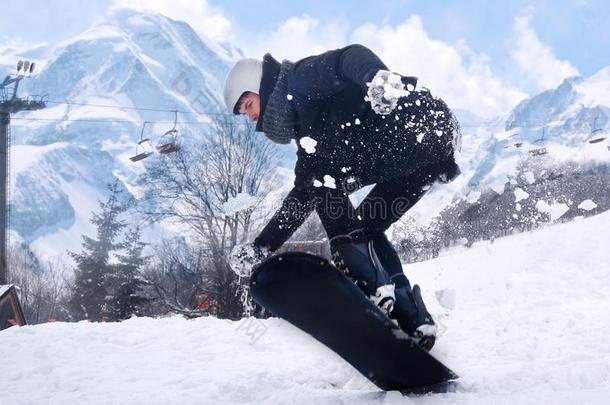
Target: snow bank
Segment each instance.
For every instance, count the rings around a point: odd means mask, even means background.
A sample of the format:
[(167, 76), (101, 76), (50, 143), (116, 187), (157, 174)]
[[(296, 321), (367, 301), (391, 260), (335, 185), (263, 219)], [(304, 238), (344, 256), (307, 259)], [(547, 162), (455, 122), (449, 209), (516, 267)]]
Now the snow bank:
[(424, 297), (444, 333), (433, 350), (434, 355), (461, 375), (461, 389), (455, 393), (405, 398), (396, 392), (382, 393), (332, 352), (288, 323), (278, 319), (232, 322), (209, 318), (187, 320), (177, 317), (162, 319), (138, 318), (119, 323), (54, 323), (10, 329), (0, 332), (0, 346), (4, 348), (0, 371), (0, 387), (3, 403), (20, 404), (204, 404), (446, 404), (569, 404), (573, 403), (604, 404), (610, 395), (610, 346), (606, 343), (610, 330), (607, 314), (610, 294), (610, 252), (607, 248), (607, 230), (610, 224), (610, 211), (603, 214), (570, 223), (551, 226), (534, 232), (476, 244), (470, 249), (458, 248), (432, 261), (405, 266), (409, 280), (422, 286)]

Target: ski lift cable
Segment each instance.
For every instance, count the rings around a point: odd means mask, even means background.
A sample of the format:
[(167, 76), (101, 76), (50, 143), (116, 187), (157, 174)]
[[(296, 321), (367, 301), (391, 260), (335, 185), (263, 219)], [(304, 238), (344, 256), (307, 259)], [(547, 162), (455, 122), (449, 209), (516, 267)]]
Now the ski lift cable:
[[(119, 105), (98, 104), (73, 102), (66, 100), (61, 101), (57, 100), (49, 100), (48, 103), (59, 104), (69, 104), (81, 106), (87, 106), (105, 108), (109, 108), (133, 110), (151, 111), (158, 112), (175, 112), (183, 114), (213, 115), (216, 116), (235, 116), (231, 113), (203, 112), (185, 111), (173, 109), (152, 108), (146, 107), (123, 106)], [(479, 126), (483, 126), (488, 123), (492, 126), (503, 126), (503, 123), (497, 123), (497, 119), (508, 118), (509, 114), (505, 114), (493, 120), (486, 121), (468, 122), (467, 125), (469, 124)]]
[[(176, 109), (151, 108), (147, 107), (129, 106), (86, 103), (81, 103), (68, 100), (49, 100), (48, 103), (95, 107), (147, 111), (173, 113), (190, 114), (216, 116), (234, 116), (234, 114), (228, 113), (207, 112), (203, 111), (199, 112), (178, 110)], [(505, 125), (502, 119), (504, 118), (508, 119), (509, 113), (508, 113), (492, 120), (482, 121), (465, 121), (460, 123), (460, 127), (501, 127)], [(548, 122), (542, 121), (523, 121), (514, 127), (535, 127), (545, 125), (549, 126), (550, 125), (563, 124), (567, 121), (552, 121)], [(511, 127), (513, 124), (511, 121)]]
[[(235, 115), (230, 113), (202, 112), (185, 111), (174, 109), (166, 109), (128, 106), (82, 103), (75, 102), (68, 100), (61, 101), (53, 100), (47, 103), (64, 104), (70, 106), (89, 106), (96, 107), (147, 111), (173, 113), (202, 115), (235, 117)], [(128, 120), (77, 119), (41, 118), (19, 117), (13, 117), (12, 120), (37, 121), (46, 121), (51, 122), (55, 121), (76, 122), (124, 123), (131, 123), (134, 121)], [(508, 129), (527, 128), (532, 128), (565, 124), (566, 120), (557, 120), (555, 121), (533, 121), (511, 122)], [(505, 114), (502, 118), (486, 121), (466, 121), (460, 122), (460, 127), (465, 128), (481, 128), (479, 127), (487, 128), (504, 127), (505, 123), (500, 119), (509, 115)], [(212, 124), (195, 121), (183, 121), (176, 124), (201, 125), (210, 125)], [(172, 123), (171, 121), (150, 121), (151, 124), (159, 124)]]
[(115, 105), (101, 104), (83, 103), (75, 102), (67, 100), (62, 101), (56, 100), (48, 100), (47, 103), (56, 104), (69, 104), (79, 106), (86, 106), (104, 108), (111, 108), (123, 110), (137, 110), (142, 111), (163, 112), (172, 113), (177, 112), (183, 114), (205, 115), (222, 116), (232, 116), (235, 114), (229, 113), (207, 112), (188, 111), (173, 109), (169, 109), (145, 107), (129, 106)]
[[(100, 123), (108, 124), (109, 123), (133, 123), (135, 120), (119, 119), (87, 119), (49, 118), (27, 117), (12, 117), (11, 120), (18, 121), (63, 122), (77, 122)], [(467, 122), (463, 123), (460, 123), (460, 127), (485, 127), (489, 128), (498, 127), (503, 127), (506, 125), (502, 123), (474, 122)], [(212, 122), (190, 121), (177, 121), (176, 124), (193, 125), (216, 125)], [(514, 128), (538, 128), (544, 126), (544, 124), (533, 123), (529, 124), (523, 124)], [(151, 124), (173, 124), (175, 121), (162, 120), (157, 121), (147, 121)], [(230, 117), (236, 117), (232, 114), (225, 114)], [(245, 123), (243, 124), (239, 123), (236, 125), (252, 125)], [(170, 112), (174, 112), (177, 110), (173, 110)], [(216, 114), (220, 116), (224, 114)]]
[[(105, 124), (112, 123), (123, 123), (132, 124), (136, 121), (132, 120), (104, 119), (74, 119), (52, 118), (44, 118), (22, 117), (12, 117), (11, 120), (27, 121), (58, 122), (76, 122), (99, 123)], [(175, 124), (194, 125), (207, 125), (212, 126), (217, 124), (212, 122), (190, 121), (179, 121)], [(173, 124), (175, 121), (146, 121), (150, 124)], [(244, 125), (242, 126), (253, 125), (246, 123), (236, 123), (233, 125)]]
[[(118, 109), (137, 110), (147, 111), (162, 112), (173, 112), (177, 110), (172, 109), (153, 108), (143, 107), (124, 106), (118, 105), (97, 104), (87, 103), (80, 103), (76, 102), (68, 101), (49, 100), (48, 103), (55, 104), (68, 104), (80, 106), (87, 106), (103, 108), (113, 108)], [(187, 114), (197, 114), (196, 112), (190, 111), (180, 111), (180, 113)]]

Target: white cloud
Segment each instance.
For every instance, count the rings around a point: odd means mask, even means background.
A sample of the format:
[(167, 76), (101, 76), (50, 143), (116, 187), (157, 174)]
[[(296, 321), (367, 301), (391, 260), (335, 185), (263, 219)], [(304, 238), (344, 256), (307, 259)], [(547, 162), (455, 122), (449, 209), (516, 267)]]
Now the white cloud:
[(480, 116), (486, 117), (507, 112), (526, 96), (523, 92), (505, 83), (493, 74), (488, 57), (474, 52), (462, 40), (454, 46), (444, 42), (430, 38), (426, 32), (420, 17), (412, 14), (405, 22), (395, 26), (379, 26), (369, 23), (357, 28), (351, 36), (352, 41), (364, 44), (377, 53), (390, 69), (402, 74), (417, 76), (421, 84), (431, 89), (432, 93), (445, 99), (451, 107), (469, 110)]
[(297, 60), (304, 57), (344, 46), (356, 42), (367, 46), (380, 56), (390, 69), (402, 74), (418, 76), (421, 83), (430, 88), (434, 94), (443, 97), (452, 107), (469, 110), (480, 116), (490, 116), (507, 112), (526, 96), (523, 92), (504, 83), (492, 73), (489, 59), (484, 55), (476, 54), (463, 41), (454, 46), (430, 38), (424, 28), (420, 18), (414, 15), (401, 24), (393, 26), (368, 23), (351, 30), (348, 23), (341, 19), (324, 21), (305, 15), (298, 17), (291, 17), (283, 22), (273, 31), (248, 37), (248, 41), (239, 44), (248, 56), (260, 58), (264, 53), (269, 52), (279, 60), (284, 59)]
[(45, 64), (49, 52), (51, 48), (44, 43), (32, 42), (27, 41), (20, 37), (16, 37), (0, 36), (0, 77), (4, 78), (4, 74), (15, 73), (17, 60), (26, 59), (35, 62), (37, 65), (36, 71), (40, 71)]
[(15, 49), (25, 49), (34, 47), (44, 45), (43, 43), (33, 42), (28, 41), (18, 36), (0, 35), (0, 48), (4, 53), (8, 49), (14, 50)]
[(232, 30), (231, 22), (225, 16), (222, 11), (209, 5), (207, 0), (199, 0), (195, 1), (189, 0), (114, 0), (113, 7), (126, 7), (141, 10), (145, 10), (160, 13), (170, 18), (187, 22), (195, 31), (208, 37), (221, 41), (234, 40), (231, 34)]
[(540, 91), (557, 87), (562, 81), (568, 77), (578, 75), (578, 69), (572, 65), (569, 61), (561, 60), (556, 57), (552, 49), (541, 42), (535, 31), (530, 25), (532, 15), (529, 13), (523, 16), (516, 17), (514, 23), (515, 48), (510, 53), (512, 59), (516, 62), (519, 69), (520, 77), (524, 84), (536, 91)]
[(344, 18), (331, 18), (323, 20), (306, 15), (290, 17), (270, 31), (242, 32), (230, 22), (220, 9), (210, 6), (207, 0), (194, 2), (189, 0), (114, 0), (113, 5), (154, 11), (187, 22), (197, 31), (207, 36), (220, 40), (233, 42), (242, 49), (247, 56), (261, 58), (264, 53), (269, 52), (279, 60), (286, 59), (295, 60), (352, 43), (362, 43), (377, 53), (390, 69), (399, 73), (419, 77), (421, 84), (431, 89), (434, 94), (442, 97), (454, 108), (469, 110), (479, 116), (488, 117), (506, 113), (528, 95), (521, 88), (533, 92), (557, 86), (564, 78), (579, 73), (569, 62), (557, 59), (550, 48), (542, 44), (535, 32), (530, 26), (530, 17), (518, 17), (515, 21), (515, 48), (509, 54), (516, 62), (514, 67), (504, 72), (501, 77), (491, 69), (491, 62), (485, 54), (477, 53), (462, 40), (452, 44), (431, 38), (427, 33), (420, 17), (414, 14), (398, 25), (367, 23), (353, 29)]
[(344, 46), (347, 37), (349, 25), (341, 19), (324, 22), (306, 15), (297, 17), (291, 17), (281, 23), (277, 29), (247, 38), (247, 42), (239, 44), (247, 55), (251, 57), (261, 58), (265, 53), (269, 52), (277, 58), (282, 59), (297, 60), (312, 55), (321, 53), (334, 48)]

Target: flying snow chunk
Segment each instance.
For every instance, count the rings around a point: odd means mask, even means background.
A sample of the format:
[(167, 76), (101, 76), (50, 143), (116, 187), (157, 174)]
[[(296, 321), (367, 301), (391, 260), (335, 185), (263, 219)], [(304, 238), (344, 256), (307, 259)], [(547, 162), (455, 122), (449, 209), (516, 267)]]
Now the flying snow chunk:
[(489, 186), (493, 191), (500, 195), (504, 194), (505, 186), (507, 180), (504, 176), (499, 178), (495, 179)]
[(405, 90), (404, 85), (399, 74), (391, 73), (387, 78), (387, 83), (375, 83), (379, 86), (383, 86), (384, 92), (384, 97), (388, 99), (398, 98), (409, 95), (409, 91)]
[(379, 76), (376, 76), (373, 78), (372, 85), (377, 86), (383, 86), (384, 84), (384, 80), (383, 78)]
[(286, 94), (288, 95), (286, 96), (288, 100), (292, 100), (293, 98), (294, 97), (290, 94)]
[(420, 143), (421, 143), (425, 135), (424, 133), (419, 133), (416, 137), (417, 142)]
[(588, 211), (595, 209), (598, 205), (593, 201), (590, 199), (589, 199), (582, 201), (578, 206), (578, 208), (583, 210)]
[(523, 175), (525, 179), (528, 183), (528, 184), (532, 184), (536, 181), (535, 176), (532, 171), (527, 171), (529, 172), (524, 173), (524, 175)]
[(303, 148), (308, 154), (312, 154), (316, 152), (317, 141), (314, 139), (310, 137), (306, 136), (307, 137), (302, 137), (299, 141), (300, 144)]
[(253, 207), (260, 199), (247, 193), (238, 193), (236, 196), (229, 198), (229, 200), (222, 204), (222, 212), (226, 215), (230, 216)]
[(361, 122), (357, 117), (355, 120), (355, 125), (360, 125), (361, 123)]
[(316, 179), (313, 183), (314, 187), (320, 187), (324, 184), (323, 183)]
[(441, 130), (436, 130), (436, 134), (439, 138), (440, 137), (443, 135), (443, 131)]
[(328, 175), (325, 175), (323, 178), (324, 182), (323, 186), (329, 188), (333, 189), (336, 189), (336, 184), (335, 180), (332, 176)]
[(528, 198), (529, 196), (529, 194), (522, 189), (518, 187), (514, 189), (515, 198), (515, 202), (519, 202), (520, 201)]
[(391, 73), (388, 77), (388, 82), (391, 84), (397, 85), (401, 85), (402, 84), (402, 80), (400, 75), (393, 73)]
[(536, 204), (536, 209), (540, 212), (549, 214), (551, 221), (555, 221), (565, 214), (569, 209), (568, 205), (563, 203), (549, 204), (543, 200), (539, 200)]

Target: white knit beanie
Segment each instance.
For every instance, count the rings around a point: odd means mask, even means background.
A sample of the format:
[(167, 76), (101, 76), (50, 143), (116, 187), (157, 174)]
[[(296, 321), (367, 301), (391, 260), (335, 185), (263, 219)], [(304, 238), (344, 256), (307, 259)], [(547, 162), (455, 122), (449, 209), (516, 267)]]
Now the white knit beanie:
[(229, 73), (225, 83), (224, 95), (226, 106), (233, 113), (237, 102), (244, 92), (253, 92), (258, 94), (260, 90), (260, 85), (262, 77), (262, 61), (250, 58), (239, 60)]

